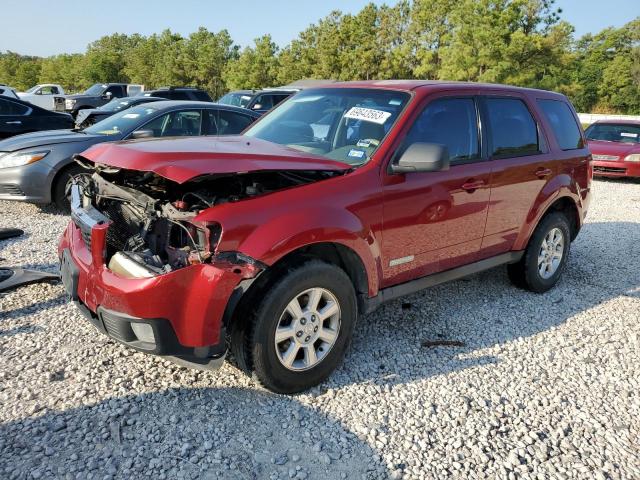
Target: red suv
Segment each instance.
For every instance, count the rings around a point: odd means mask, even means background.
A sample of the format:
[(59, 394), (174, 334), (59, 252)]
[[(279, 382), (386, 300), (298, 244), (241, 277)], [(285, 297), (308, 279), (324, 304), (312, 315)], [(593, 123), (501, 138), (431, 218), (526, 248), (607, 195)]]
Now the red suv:
[(71, 190), (72, 218), (60, 242), (61, 274), (70, 297), (98, 329), (118, 341), (145, 352), (167, 356), (180, 363), (207, 369), (221, 365), (229, 348), (241, 368), (254, 373), (263, 385), (276, 392), (298, 392), (321, 382), (341, 363), (358, 316), (402, 295), (504, 264), (515, 285), (537, 292), (547, 291), (558, 281), (568, 259), (570, 244), (582, 226), (590, 199), (590, 154), (573, 108), (564, 96), (550, 92), (502, 86), (422, 81), (373, 81), (336, 84), (297, 93), (248, 129), (242, 136), (138, 140), (94, 146), (76, 159), (91, 174), (78, 177)]

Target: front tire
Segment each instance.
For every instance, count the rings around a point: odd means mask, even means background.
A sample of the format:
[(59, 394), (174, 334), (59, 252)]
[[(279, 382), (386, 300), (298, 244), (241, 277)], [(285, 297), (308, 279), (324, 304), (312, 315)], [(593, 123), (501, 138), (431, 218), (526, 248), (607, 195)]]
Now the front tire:
[(61, 172), (57, 178), (52, 190), (52, 201), (59, 210), (65, 213), (70, 213), (70, 202), (68, 196), (68, 189), (74, 177), (87, 172), (87, 171), (78, 165), (72, 165)]
[(507, 266), (509, 278), (515, 286), (538, 293), (543, 293), (554, 287), (561, 277), (567, 262), (570, 250), (571, 238), (569, 222), (566, 216), (561, 212), (552, 212), (545, 216), (538, 225), (531, 238), (523, 256), (519, 262)]
[(263, 292), (256, 308), (250, 313), (245, 326), (240, 333), (232, 337), (232, 349), (236, 358), (244, 357), (239, 363), (252, 372), (263, 386), (277, 393), (292, 394), (308, 389), (324, 381), (340, 364), (350, 341), (357, 317), (357, 308), (355, 292), (351, 281), (343, 270), (333, 265), (316, 260), (309, 260), (287, 272)]

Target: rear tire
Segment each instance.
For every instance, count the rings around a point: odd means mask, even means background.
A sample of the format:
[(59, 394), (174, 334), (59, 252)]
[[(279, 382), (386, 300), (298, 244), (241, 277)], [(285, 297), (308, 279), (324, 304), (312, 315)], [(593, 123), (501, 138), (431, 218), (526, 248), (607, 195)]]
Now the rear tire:
[(310, 260), (298, 266), (288, 270), (276, 281), (255, 296), (256, 306), (247, 316), (244, 326), (231, 335), (231, 349), (240, 367), (252, 373), (263, 386), (276, 393), (291, 394), (308, 389), (324, 381), (340, 364), (350, 341), (357, 317), (357, 306), (354, 288), (347, 274), (336, 266), (316, 260)]
[(532, 236), (522, 258), (519, 262), (507, 266), (508, 274), (511, 281), (515, 286), (538, 293), (543, 293), (554, 287), (559, 280), (566, 265), (570, 251), (571, 238), (569, 220), (562, 212), (553, 212), (546, 215), (539, 223)]

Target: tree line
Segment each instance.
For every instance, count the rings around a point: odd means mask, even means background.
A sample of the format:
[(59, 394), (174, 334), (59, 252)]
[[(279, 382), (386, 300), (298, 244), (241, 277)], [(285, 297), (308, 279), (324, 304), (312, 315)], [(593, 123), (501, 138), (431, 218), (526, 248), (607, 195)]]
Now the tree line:
[(574, 38), (574, 27), (562, 18), (562, 11), (554, 5), (555, 0), (401, 0), (393, 6), (368, 4), (355, 15), (334, 11), (303, 31), (285, 47), (279, 48), (268, 34), (256, 39), (253, 44), (241, 49), (226, 30), (212, 32), (204, 28), (185, 36), (167, 30), (151, 36), (115, 34), (103, 37), (89, 44), (84, 54), (62, 54), (44, 58), (20, 55), (13, 52), (0, 53), (0, 81), (23, 90), (38, 83), (58, 83), (71, 91), (79, 91), (96, 82), (124, 82), (144, 84), (147, 88), (169, 85), (197, 86), (208, 90), (215, 99), (230, 89), (271, 87), (306, 78), (345, 80), (368, 79), (413, 78), (503, 83), (559, 91), (569, 96), (579, 111), (590, 112), (640, 114), (640, 16), (620, 28), (607, 28), (598, 33)]

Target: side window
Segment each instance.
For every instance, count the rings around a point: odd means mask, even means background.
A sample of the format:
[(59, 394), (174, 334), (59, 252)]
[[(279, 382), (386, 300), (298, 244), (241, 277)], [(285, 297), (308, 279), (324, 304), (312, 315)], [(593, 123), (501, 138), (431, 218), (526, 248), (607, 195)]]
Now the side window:
[(122, 86), (114, 86), (116, 85), (107, 88), (106, 92), (105, 90), (105, 94), (107, 93), (111, 93), (114, 98), (120, 98), (124, 96), (124, 90)]
[(579, 149), (584, 147), (582, 138), (579, 128), (573, 115), (568, 105), (562, 101), (552, 100), (544, 100), (540, 99), (537, 102), (551, 126), (556, 139), (561, 149), (564, 150)]
[(254, 110), (270, 110), (273, 106), (273, 96), (269, 94), (262, 94), (256, 99), (252, 108)]
[(58, 87), (54, 86), (52, 87), (51, 88), (51, 94), (52, 94), (56, 95), (60, 93)]
[(273, 98), (273, 105), (274, 107), (290, 96), (288, 95), (274, 95)]
[(30, 110), (26, 106), (16, 103), (0, 98), (0, 115), (24, 115)]
[(57, 93), (57, 89), (56, 87), (46, 86), (44, 87), (43, 87), (39, 90), (38, 94), (45, 95), (51, 95)]
[(188, 110), (168, 113), (157, 118), (144, 125), (136, 130), (152, 130), (154, 137), (191, 136), (199, 136), (201, 133), (201, 124), (202, 112), (199, 110)]
[(217, 135), (233, 135), (241, 133), (243, 131), (252, 123), (253, 119), (245, 115), (234, 112), (221, 110), (214, 114), (211, 110), (210, 112), (210, 116), (217, 115)]
[(412, 144), (417, 142), (441, 144), (447, 146), (451, 162), (458, 163), (472, 162), (480, 159), (480, 153), (477, 114), (474, 100), (470, 98), (447, 98), (436, 100), (428, 104), (413, 124), (403, 144), (403, 150)]
[(537, 126), (528, 108), (522, 100), (513, 98), (487, 98), (486, 102), (488, 119), (491, 133), (491, 157), (515, 157), (535, 154), (541, 151), (539, 143)]

